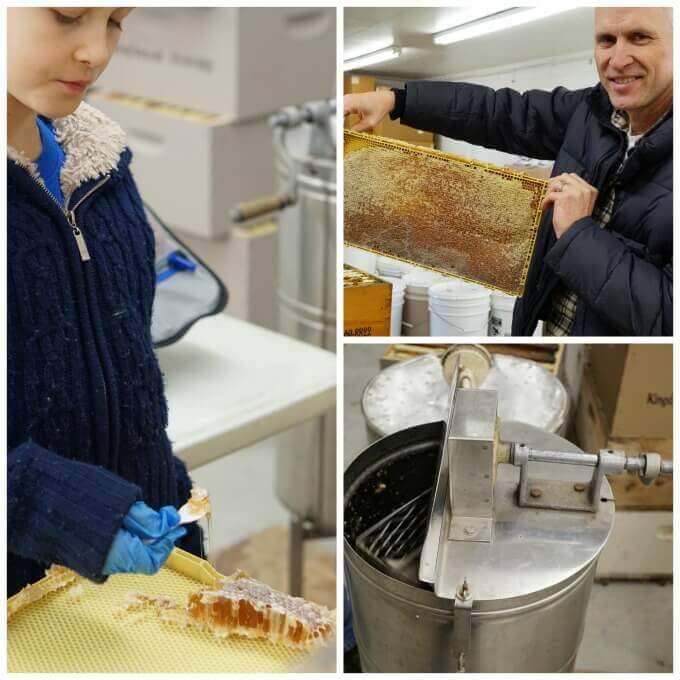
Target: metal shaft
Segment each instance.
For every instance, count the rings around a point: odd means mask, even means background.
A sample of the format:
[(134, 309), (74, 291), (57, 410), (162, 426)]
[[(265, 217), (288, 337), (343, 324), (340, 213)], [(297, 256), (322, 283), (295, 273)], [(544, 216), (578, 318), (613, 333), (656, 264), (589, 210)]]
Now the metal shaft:
[(528, 462), (555, 463), (562, 464), (579, 465), (593, 467), (598, 466), (599, 456), (596, 454), (580, 453), (561, 451), (551, 451), (547, 450), (527, 449), (527, 455)]
[(515, 443), (510, 446), (510, 463), (519, 466), (531, 462), (551, 463), (577, 465), (592, 467), (602, 467), (605, 474), (615, 474), (625, 471), (638, 474), (648, 484), (660, 475), (673, 475), (673, 465), (672, 460), (663, 460), (658, 453), (644, 453), (637, 456), (626, 456), (623, 451), (603, 450), (598, 454), (578, 453), (534, 449)]
[[(625, 469), (630, 472), (639, 472), (644, 471), (646, 464), (646, 460), (645, 456), (649, 454), (643, 454), (639, 456), (632, 456), (626, 457)], [(660, 463), (660, 474), (665, 475), (673, 475), (673, 464), (672, 460), (662, 459)]]

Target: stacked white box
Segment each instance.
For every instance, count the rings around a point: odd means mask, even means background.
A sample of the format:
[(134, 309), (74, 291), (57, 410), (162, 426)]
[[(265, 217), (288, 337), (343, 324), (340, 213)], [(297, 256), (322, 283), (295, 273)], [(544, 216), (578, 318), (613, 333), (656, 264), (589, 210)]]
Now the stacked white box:
[(230, 230), (229, 210), (237, 203), (271, 193), (275, 190), (275, 173), (271, 130), (265, 117), (239, 123), (227, 123), (222, 116), (206, 121), (134, 102), (130, 104), (121, 99), (109, 97), (106, 93), (94, 92), (89, 99), (90, 103), (121, 125), (128, 137), (128, 143), (134, 154), (132, 169), (142, 196), (168, 225), (182, 234), (189, 234), (206, 239), (226, 237)]
[(177, 7), (173, 8), (137, 8), (128, 19), (116, 53), (98, 83), (101, 88), (202, 111), (223, 114), (226, 121), (242, 120), (275, 111), (284, 106), (335, 96), (335, 8), (309, 7), (265, 8)]

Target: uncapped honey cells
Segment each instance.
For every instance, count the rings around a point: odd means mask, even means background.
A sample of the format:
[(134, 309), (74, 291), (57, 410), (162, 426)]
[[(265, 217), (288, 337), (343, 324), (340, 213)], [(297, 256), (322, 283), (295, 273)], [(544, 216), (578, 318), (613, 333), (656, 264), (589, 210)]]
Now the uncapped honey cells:
[(414, 146), (346, 132), (345, 141), (344, 198), (344, 239), (350, 244), (445, 273), (464, 277), (513, 294), (521, 293), (534, 243), (540, 215), (540, 201), (547, 183), (517, 173), (422, 150)]

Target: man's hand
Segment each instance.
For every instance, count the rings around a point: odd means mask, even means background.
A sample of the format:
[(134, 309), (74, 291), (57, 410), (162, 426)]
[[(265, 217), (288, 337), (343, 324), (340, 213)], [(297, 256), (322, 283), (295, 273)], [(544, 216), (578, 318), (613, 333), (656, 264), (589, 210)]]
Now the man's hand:
[(548, 190), (541, 207), (544, 211), (553, 205), (553, 228), (558, 239), (577, 221), (592, 214), (597, 197), (598, 191), (577, 175), (573, 173), (565, 173), (549, 179)]
[(360, 116), (360, 121), (350, 129), (357, 132), (372, 131), (374, 127), (380, 123), (384, 117), (390, 113), (395, 107), (395, 96), (393, 90), (381, 90), (373, 92), (344, 95), (344, 118), (351, 114), (356, 114)]

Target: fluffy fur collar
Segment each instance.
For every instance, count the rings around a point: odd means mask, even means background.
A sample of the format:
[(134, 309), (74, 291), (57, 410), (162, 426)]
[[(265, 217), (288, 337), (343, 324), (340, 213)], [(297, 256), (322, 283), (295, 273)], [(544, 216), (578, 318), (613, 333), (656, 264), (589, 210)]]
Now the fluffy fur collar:
[[(89, 104), (82, 102), (72, 115), (52, 121), (57, 139), (65, 153), (65, 161), (60, 177), (62, 192), (65, 197), (70, 196), (77, 187), (87, 181), (101, 177), (117, 168), (121, 155), (125, 148), (125, 134), (121, 127)], [(29, 160), (23, 152), (8, 146), (8, 158), (25, 167), (36, 180), (45, 185), (39, 174), (37, 164)]]

